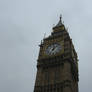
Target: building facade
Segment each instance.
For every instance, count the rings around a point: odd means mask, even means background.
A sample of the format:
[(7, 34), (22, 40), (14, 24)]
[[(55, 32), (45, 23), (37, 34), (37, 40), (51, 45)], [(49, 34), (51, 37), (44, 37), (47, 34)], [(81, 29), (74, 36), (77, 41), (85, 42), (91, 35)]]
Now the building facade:
[(63, 23), (62, 24), (61, 16), (60, 19), (57, 25), (52, 28), (53, 30), (53, 31), (50, 36), (49, 36), (46, 38), (44, 38), (40, 45), (40, 49), (38, 58), (37, 63), (37, 71), (35, 84), (34, 88), (34, 92), (78, 92), (78, 80), (79, 82), (78, 75), (78, 59), (77, 54), (75, 50), (74, 46), (68, 32), (65, 27)]

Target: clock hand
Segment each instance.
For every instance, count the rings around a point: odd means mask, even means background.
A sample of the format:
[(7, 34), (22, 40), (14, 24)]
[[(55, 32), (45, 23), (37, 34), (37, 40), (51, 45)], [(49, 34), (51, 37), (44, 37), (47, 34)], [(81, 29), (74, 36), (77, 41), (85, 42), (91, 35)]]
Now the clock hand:
[(52, 49), (52, 52), (55, 48), (55, 47)]

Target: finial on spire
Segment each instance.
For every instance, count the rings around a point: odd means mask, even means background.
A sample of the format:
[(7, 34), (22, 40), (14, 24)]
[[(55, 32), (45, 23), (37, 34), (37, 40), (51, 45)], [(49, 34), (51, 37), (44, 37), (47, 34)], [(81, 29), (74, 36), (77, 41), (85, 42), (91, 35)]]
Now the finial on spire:
[(60, 16), (60, 22), (62, 18), (62, 17), (61, 13)]

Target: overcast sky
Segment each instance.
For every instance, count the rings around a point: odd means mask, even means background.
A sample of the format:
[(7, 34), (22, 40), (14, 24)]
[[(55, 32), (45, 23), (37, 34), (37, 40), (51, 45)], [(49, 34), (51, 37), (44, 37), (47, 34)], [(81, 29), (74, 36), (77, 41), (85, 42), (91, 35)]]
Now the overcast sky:
[(53, 25), (58, 23), (60, 14), (62, 14), (63, 20), (66, 27), (68, 27), (68, 31), (72, 39), (79, 57), (79, 76), (80, 80), (79, 85), (79, 91), (82, 92), (86, 92), (90, 91), (91, 92), (92, 86), (92, 1), (90, 0), (0, 0), (0, 92), (33, 92), (36, 74), (36, 61), (38, 57), (39, 48), (38, 46), (43, 38), (44, 37), (44, 33), (46, 33), (46, 36), (50, 35)]

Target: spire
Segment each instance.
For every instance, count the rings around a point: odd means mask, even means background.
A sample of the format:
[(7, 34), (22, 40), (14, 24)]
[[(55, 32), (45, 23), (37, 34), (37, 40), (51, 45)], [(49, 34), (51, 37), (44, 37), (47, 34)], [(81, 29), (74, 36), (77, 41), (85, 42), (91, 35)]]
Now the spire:
[(65, 29), (64, 25), (62, 21), (62, 15), (60, 15), (59, 21), (57, 25), (53, 27), (53, 31), (56, 32), (60, 31)]
[(58, 23), (54, 28), (57, 27), (64, 25), (62, 23), (62, 15), (60, 15), (60, 19)]
[(61, 21), (62, 15), (60, 13), (60, 23)]

